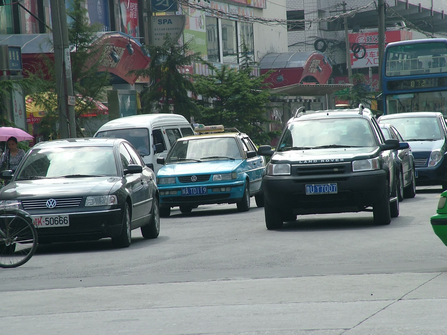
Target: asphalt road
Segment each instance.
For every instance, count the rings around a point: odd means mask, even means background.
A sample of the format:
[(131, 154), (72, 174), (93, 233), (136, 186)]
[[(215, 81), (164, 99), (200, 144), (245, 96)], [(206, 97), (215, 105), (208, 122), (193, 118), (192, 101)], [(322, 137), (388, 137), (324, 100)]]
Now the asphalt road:
[(447, 292), (444, 287), (447, 279), (447, 249), (432, 231), (429, 219), (435, 212), (440, 189), (422, 187), (414, 199), (405, 199), (401, 204), (401, 215), (388, 226), (374, 226), (371, 212), (330, 215), (316, 215), (302, 216), (279, 231), (266, 231), (262, 209), (256, 208), (253, 199), (250, 212), (239, 213), (234, 205), (204, 206), (186, 216), (174, 209), (170, 218), (163, 218), (160, 237), (155, 240), (144, 240), (138, 230), (134, 230), (132, 244), (129, 249), (113, 249), (109, 240), (83, 243), (40, 245), (36, 255), (22, 267), (15, 269), (0, 269), (0, 334), (272, 334), (446, 334)]

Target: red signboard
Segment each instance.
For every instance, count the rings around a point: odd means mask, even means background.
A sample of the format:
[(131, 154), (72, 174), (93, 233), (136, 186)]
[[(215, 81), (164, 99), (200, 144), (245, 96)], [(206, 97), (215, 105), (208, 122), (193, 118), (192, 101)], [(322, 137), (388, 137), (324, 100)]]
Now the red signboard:
[(134, 37), (140, 36), (139, 32), (138, 15), (138, 0), (120, 0), (120, 19), (121, 31), (125, 33)]
[[(364, 32), (360, 33), (353, 33), (349, 34), (350, 54), (351, 66), (353, 68), (378, 67), (379, 63), (378, 48), (378, 32)], [(412, 32), (404, 30), (385, 31), (385, 44), (398, 41), (408, 40), (412, 40)]]

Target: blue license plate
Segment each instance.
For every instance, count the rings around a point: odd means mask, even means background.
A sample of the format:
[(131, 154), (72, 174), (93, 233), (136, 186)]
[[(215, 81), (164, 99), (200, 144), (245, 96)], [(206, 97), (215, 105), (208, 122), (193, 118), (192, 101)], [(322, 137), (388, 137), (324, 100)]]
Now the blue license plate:
[(194, 187), (190, 187), (182, 188), (182, 196), (191, 196), (202, 195), (207, 194), (207, 188), (204, 186), (196, 186)]
[(338, 188), (336, 183), (330, 183), (326, 184), (306, 184), (305, 187), (306, 195), (312, 195), (331, 194), (337, 194), (338, 192)]

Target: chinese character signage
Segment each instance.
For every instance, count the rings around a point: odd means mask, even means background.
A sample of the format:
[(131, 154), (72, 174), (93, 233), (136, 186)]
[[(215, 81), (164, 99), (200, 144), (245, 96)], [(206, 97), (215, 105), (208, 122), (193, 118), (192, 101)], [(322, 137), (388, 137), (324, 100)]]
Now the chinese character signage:
[(173, 40), (179, 39), (183, 30), (185, 26), (185, 15), (164, 15), (162, 16), (152, 16), (151, 18), (152, 30), (151, 43), (160, 47), (164, 42), (167, 33)]
[(8, 49), (9, 66), (9, 70), (16, 71), (21, 71), (22, 69), (22, 61), (21, 48), (19, 47), (13, 47), (9, 46)]
[(120, 0), (120, 23), (121, 27), (120, 31), (125, 33), (134, 37), (140, 37), (139, 31), (138, 12), (138, 0)]
[[(378, 43), (378, 32), (366, 32), (364, 33), (355, 33), (349, 34), (351, 68), (360, 68), (377, 67), (379, 66)], [(408, 40), (412, 40), (412, 32), (404, 30), (385, 31), (385, 44), (398, 41)]]

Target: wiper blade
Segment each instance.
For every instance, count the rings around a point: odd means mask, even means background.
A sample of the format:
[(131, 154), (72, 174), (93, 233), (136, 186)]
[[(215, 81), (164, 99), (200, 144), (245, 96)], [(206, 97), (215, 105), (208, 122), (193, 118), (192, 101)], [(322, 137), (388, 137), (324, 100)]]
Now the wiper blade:
[(21, 177), (16, 180), (32, 180), (41, 179), (45, 179), (48, 177), (42, 176), (28, 176), (24, 177)]
[(236, 159), (232, 157), (222, 156), (209, 156), (205, 157), (202, 157), (202, 159), (227, 159), (234, 160)]
[(105, 175), (95, 175), (79, 174), (71, 174), (73, 175), (68, 175), (58, 176), (61, 178), (74, 178), (91, 177), (100, 177)]
[(333, 144), (329, 145), (324, 145), (313, 147), (313, 149), (317, 149), (330, 148), (343, 148), (356, 147), (356, 146), (340, 145)]

